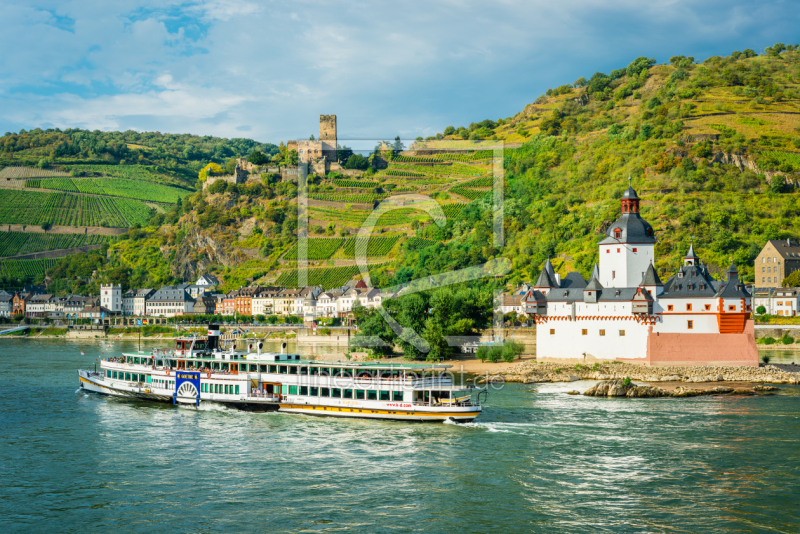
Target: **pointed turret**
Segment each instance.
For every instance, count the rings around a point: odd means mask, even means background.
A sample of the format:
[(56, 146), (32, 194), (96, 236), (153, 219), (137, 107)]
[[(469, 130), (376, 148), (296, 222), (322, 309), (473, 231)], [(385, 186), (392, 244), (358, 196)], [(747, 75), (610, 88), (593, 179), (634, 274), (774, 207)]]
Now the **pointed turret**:
[(660, 279), (652, 263), (650, 263), (647, 270), (644, 274), (641, 282), (639, 285), (643, 287), (647, 287), (649, 286), (653, 287), (664, 286)]
[(595, 278), (599, 279), (599, 277), (600, 277), (598, 264), (595, 261), (593, 268), (590, 278), (590, 279)]
[(584, 302), (596, 303), (603, 289), (603, 285), (599, 282), (598, 277), (593, 275), (588, 285), (584, 289)]
[(554, 271), (550, 262), (549, 258), (545, 263), (539, 276), (536, 283), (534, 285), (534, 289), (541, 290), (546, 294), (547, 290), (558, 287), (557, 283), (556, 283)]
[(695, 253), (693, 249), (693, 241), (690, 245), (689, 250), (687, 254), (683, 259), (684, 261), (684, 265), (699, 265), (700, 261), (699, 257)]

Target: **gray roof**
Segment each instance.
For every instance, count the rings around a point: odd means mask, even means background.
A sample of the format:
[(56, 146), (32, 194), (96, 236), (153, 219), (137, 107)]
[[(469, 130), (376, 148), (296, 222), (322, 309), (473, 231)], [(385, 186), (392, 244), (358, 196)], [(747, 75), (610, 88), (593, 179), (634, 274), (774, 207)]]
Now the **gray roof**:
[(632, 187), (630, 184), (629, 186), (625, 191), (622, 196), (622, 199), (638, 199), (640, 198), (636, 192)]
[(587, 283), (585, 279), (577, 272), (574, 271), (567, 274), (561, 281), (561, 288), (571, 288), (580, 289), (586, 287)]
[(162, 302), (185, 302), (194, 300), (186, 291), (182, 286), (164, 286), (156, 291), (151, 297), (146, 300), (149, 302), (155, 303)]
[(772, 244), (776, 251), (783, 259), (800, 260), (800, 247), (796, 241), (790, 240), (768, 240), (768, 243)]
[[(640, 213), (624, 213), (610, 226), (606, 232), (607, 237), (601, 241), (601, 244), (630, 243), (637, 243), (648, 244), (655, 243), (656, 241), (652, 227), (648, 222), (641, 218)], [(621, 230), (619, 239), (614, 237), (616, 228)]]
[(584, 290), (587, 290), (600, 291), (604, 289), (597, 278), (597, 277), (593, 276), (589, 283), (585, 286)]
[(549, 288), (558, 287), (555, 281), (555, 276), (550, 274), (553, 269), (548, 258), (545, 263), (534, 287)]
[(640, 286), (664, 286), (657, 274), (652, 263), (650, 263), (644, 275)]
[(684, 256), (684, 259), (699, 259), (697, 255), (695, 253), (693, 249), (693, 243), (691, 243), (690, 246), (689, 250), (686, 256)]
[(738, 271), (734, 263), (728, 269), (728, 280), (721, 283), (716, 296), (720, 298), (746, 298), (751, 296), (744, 284), (738, 277)]
[(716, 296), (721, 282), (714, 281), (709, 275), (707, 270), (703, 266), (695, 265), (685, 265), (664, 284), (664, 291), (658, 298), (712, 298)]

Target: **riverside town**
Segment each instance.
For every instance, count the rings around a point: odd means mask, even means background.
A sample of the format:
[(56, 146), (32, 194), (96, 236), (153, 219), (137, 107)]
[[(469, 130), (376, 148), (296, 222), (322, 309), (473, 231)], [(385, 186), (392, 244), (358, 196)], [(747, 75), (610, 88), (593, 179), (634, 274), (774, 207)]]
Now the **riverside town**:
[(568, 5), (507, 2), (412, 6), (237, 2), (196, 2), (163, 8), (124, 2), (98, 7), (79, 0), (54, 8), (36, 0), (4, 11), (5, 53), (0, 68), (0, 372), (0, 526), (9, 531), (350, 532), (800, 532), (800, 483), (800, 107), (799, 2), (734, 1), (729, 10), (704, 3)]

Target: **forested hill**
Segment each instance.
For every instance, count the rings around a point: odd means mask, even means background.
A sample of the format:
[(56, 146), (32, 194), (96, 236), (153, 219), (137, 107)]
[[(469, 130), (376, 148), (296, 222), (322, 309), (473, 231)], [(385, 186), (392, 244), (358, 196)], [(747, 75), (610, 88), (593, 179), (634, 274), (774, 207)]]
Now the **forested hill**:
[(189, 184), (194, 186), (200, 169), (209, 162), (224, 163), (231, 158), (247, 156), (258, 150), (272, 156), (279, 148), (270, 143), (259, 143), (251, 139), (237, 138), (232, 139), (184, 134), (163, 134), (159, 132), (138, 132), (134, 131), (116, 132), (91, 131), (78, 129), (51, 129), (43, 130), (38, 128), (28, 131), (23, 130), (18, 133), (6, 133), (0, 139), (0, 166), (37, 166), (47, 168), (58, 168), (78, 164), (111, 164), (156, 166), (161, 172), (181, 177)]
[[(680, 55), (661, 65), (642, 57), (610, 73), (596, 73), (550, 90), (512, 117), (447, 128), (434, 138), (443, 140), (496, 139), (514, 143), (505, 153), (505, 246), (498, 250), (492, 246), (490, 200), (491, 162), (483, 151), (429, 156), (400, 148), (370, 157), (372, 164), (362, 177), (312, 177), (309, 189), (310, 283), (331, 287), (359, 273), (353, 262), (352, 237), (368, 217), (371, 205), (405, 193), (426, 194), (440, 203), (448, 219), (443, 228), (410, 207), (381, 218), (375, 232), (380, 236), (368, 250), (374, 284), (387, 285), (478, 264), (499, 256), (510, 258), (514, 268), (503, 285), (533, 280), (548, 256), (561, 274), (577, 269), (587, 278), (597, 257), (597, 244), (619, 212), (619, 198), (630, 177), (642, 200), (642, 215), (652, 223), (658, 238), (656, 267), (663, 278), (674, 273), (693, 236), (696, 250), (717, 277), (734, 260), (746, 281), (754, 281), (753, 260), (767, 239), (800, 238), (800, 200), (795, 188), (800, 172), (800, 50), (779, 44), (760, 54), (747, 50), (699, 62)], [(73, 279), (97, 268), (99, 275), (130, 285), (147, 286), (190, 279), (202, 270), (216, 273), (223, 281), (222, 290), (254, 283), (296, 285), (297, 229), (296, 187), (263, 177), (263, 183), (240, 187), (220, 185), (195, 194), (142, 229), (132, 230), (103, 254), (84, 255), (58, 265), (53, 275)], [(426, 140), (420, 138), (411, 149), (423, 149)]]

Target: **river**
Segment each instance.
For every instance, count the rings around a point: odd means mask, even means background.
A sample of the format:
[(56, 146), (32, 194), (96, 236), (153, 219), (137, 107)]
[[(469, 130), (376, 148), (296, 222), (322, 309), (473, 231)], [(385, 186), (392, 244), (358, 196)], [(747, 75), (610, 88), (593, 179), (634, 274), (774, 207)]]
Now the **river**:
[(91, 367), (100, 354), (135, 349), (135, 342), (4, 339), (0, 341), (0, 524), (3, 532), (82, 532), (94, 530), (144, 532), (457, 532), (800, 532), (800, 389), (786, 386), (774, 397), (703, 397), (684, 399), (607, 399), (565, 395), (568, 389), (586, 390), (592, 383), (511, 384), (491, 393), (479, 421), (462, 425), (426, 424), (332, 419), (273, 413), (255, 415), (208, 404), (196, 409), (113, 399), (79, 392), (75, 369)]

